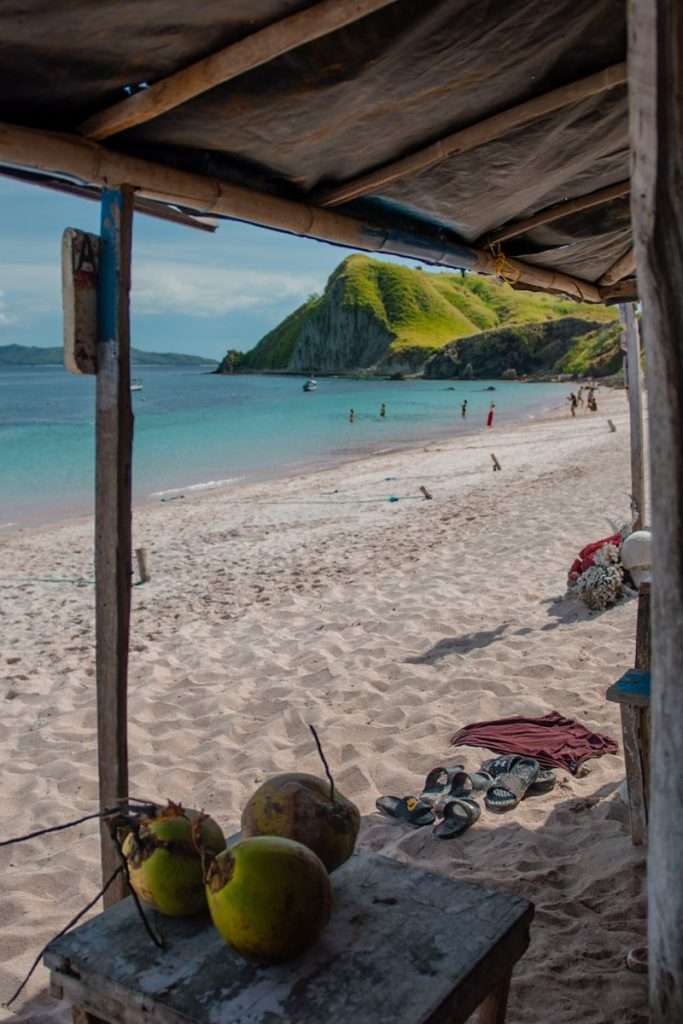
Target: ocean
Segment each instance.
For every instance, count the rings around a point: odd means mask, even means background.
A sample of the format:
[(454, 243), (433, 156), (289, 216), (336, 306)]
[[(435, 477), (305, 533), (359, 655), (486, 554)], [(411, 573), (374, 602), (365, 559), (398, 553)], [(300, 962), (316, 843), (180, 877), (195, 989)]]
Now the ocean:
[[(216, 376), (194, 367), (142, 367), (135, 372), (144, 389), (132, 395), (135, 418), (133, 477), (134, 498), (160, 500), (173, 494), (284, 475), (331, 465), (364, 453), (382, 451), (423, 440), (477, 430), (483, 426), (491, 399), (496, 403), (496, 423), (528, 417), (564, 401), (567, 385), (476, 381), (391, 381), (320, 378), (316, 392), (303, 393), (304, 376)], [(94, 463), (94, 378), (72, 376), (60, 367), (8, 367), (0, 369), (0, 530), (14, 524), (41, 524), (93, 511)], [(460, 404), (467, 397), (469, 413), (466, 421), (460, 416)], [(386, 418), (378, 416), (382, 402), (386, 403)], [(349, 423), (349, 409), (355, 409), (355, 422)]]

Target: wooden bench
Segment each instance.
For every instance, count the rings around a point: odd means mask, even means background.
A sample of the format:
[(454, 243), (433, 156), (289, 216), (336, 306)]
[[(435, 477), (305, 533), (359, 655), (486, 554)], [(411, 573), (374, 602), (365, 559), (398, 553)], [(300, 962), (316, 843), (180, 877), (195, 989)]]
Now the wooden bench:
[(172, 919), (150, 914), (167, 943), (164, 950), (157, 949), (146, 935), (130, 898), (116, 904), (76, 930), (52, 942), (44, 955), (53, 996), (71, 1001), (78, 1024), (190, 1024), (320, 1024), (326, 1020), (359, 1024), (460, 1024), (480, 1006), (479, 1024), (504, 1024), (511, 970), (527, 948), (534, 905), (520, 897), (450, 880), (374, 854), (358, 853), (333, 875), (335, 905), (332, 919), (315, 948), (289, 964), (267, 967), (248, 962), (226, 946), (207, 919)]

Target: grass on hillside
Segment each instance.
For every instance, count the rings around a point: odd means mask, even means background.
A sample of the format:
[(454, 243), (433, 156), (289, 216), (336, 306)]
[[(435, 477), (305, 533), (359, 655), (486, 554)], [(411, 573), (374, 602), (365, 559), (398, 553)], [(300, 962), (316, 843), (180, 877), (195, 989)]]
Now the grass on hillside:
[(623, 354), (620, 347), (621, 327), (619, 323), (613, 323), (577, 338), (570, 352), (556, 364), (555, 368), (557, 372), (581, 376), (585, 375), (602, 376), (617, 373), (623, 366)]
[(393, 338), (388, 353), (399, 357), (424, 350), (426, 355), (450, 342), (503, 326), (543, 322), (569, 316), (591, 321), (608, 322), (616, 318), (616, 311), (604, 306), (577, 303), (541, 293), (515, 291), (509, 284), (472, 274), (434, 273), (377, 260), (361, 254), (355, 254), (345, 259), (330, 276), (322, 297), (313, 297), (297, 309), (246, 354), (242, 365), (249, 369), (285, 368), (291, 360), (304, 324), (315, 323), (316, 316), (330, 304), (340, 303), (342, 307), (365, 311), (369, 317), (381, 323)]

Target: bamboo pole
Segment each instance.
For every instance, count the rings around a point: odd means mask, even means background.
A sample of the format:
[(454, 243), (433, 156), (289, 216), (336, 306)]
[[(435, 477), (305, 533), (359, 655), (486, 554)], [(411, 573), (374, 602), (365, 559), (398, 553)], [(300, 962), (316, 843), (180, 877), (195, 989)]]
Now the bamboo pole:
[(598, 280), (598, 285), (604, 287), (615, 284), (621, 280), (630, 276), (635, 272), (636, 266), (634, 249), (630, 248), (627, 252), (622, 255)]
[[(97, 367), (96, 390), (95, 543), (96, 665), (99, 789), (100, 809), (115, 806), (117, 800), (128, 798), (127, 705), (127, 681), (131, 591), (131, 476), (133, 421), (130, 393), (130, 350), (129, 305), (133, 202), (133, 190), (128, 186), (105, 189), (102, 196), (99, 267)], [(103, 882), (108, 880), (120, 863), (106, 824), (101, 821), (101, 850)], [(126, 896), (126, 882), (121, 874), (104, 895), (105, 907)]]
[(626, 380), (628, 391), (630, 426), (631, 494), (633, 514), (633, 530), (641, 529), (646, 518), (645, 511), (645, 479), (643, 445), (643, 422), (639, 333), (633, 303), (619, 305), (619, 312), (624, 331), (626, 343)]
[(525, 233), (534, 228), (563, 218), (570, 215), (611, 201), (629, 194), (630, 190), (630, 181), (623, 181), (619, 183), (577, 198), (552, 205), (525, 219), (511, 222), (507, 225), (491, 233), (476, 244), (496, 244)]
[(128, 181), (134, 183), (139, 193), (159, 201), (176, 203), (202, 214), (216, 214), (365, 251), (406, 256), (434, 264), (498, 275), (516, 284), (564, 294), (579, 301), (601, 302), (600, 292), (592, 283), (517, 260), (501, 258), (458, 242), (413, 231), (390, 229), (301, 202), (280, 198), (113, 151), (74, 135), (58, 134), (0, 123), (0, 160), (48, 172), (62, 172), (103, 188), (110, 181)]
[(396, 0), (323, 0), (313, 6), (286, 17), (159, 81), (87, 119), (78, 129), (79, 133), (92, 140), (100, 140), (157, 117), (199, 95), (252, 69), (262, 65), (289, 51), (335, 31), (386, 6)]
[(376, 170), (333, 188), (321, 191), (316, 200), (323, 206), (336, 206), (368, 193), (379, 193), (383, 187), (400, 178), (417, 173), (449, 157), (472, 150), (506, 134), (515, 129), (533, 122), (553, 112), (625, 83), (627, 75), (626, 63), (618, 63), (587, 77), (526, 101), (466, 128), (457, 131), (410, 155), (386, 164)]

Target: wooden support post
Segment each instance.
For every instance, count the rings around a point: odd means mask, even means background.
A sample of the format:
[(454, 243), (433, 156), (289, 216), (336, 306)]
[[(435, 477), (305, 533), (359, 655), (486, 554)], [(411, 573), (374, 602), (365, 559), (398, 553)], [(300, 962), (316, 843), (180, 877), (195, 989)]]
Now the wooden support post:
[(511, 979), (511, 973), (508, 973), (498, 982), (491, 993), (480, 1005), (478, 1016), (478, 1024), (505, 1024)]
[(683, 288), (683, 197), (680, 186), (683, 176), (683, 10), (680, 0), (630, 0), (628, 34), (629, 99), (632, 165), (632, 217), (640, 296), (643, 304), (643, 334), (647, 352), (651, 467), (651, 517), (653, 537), (652, 610), (652, 676), (651, 699), (652, 729), (648, 878), (650, 1024), (679, 1024), (683, 1019), (683, 875), (680, 868), (683, 845), (683, 786), (680, 779), (683, 756), (683, 445)]
[(628, 389), (630, 428), (631, 484), (632, 523), (634, 531), (640, 529), (646, 520), (645, 507), (645, 480), (643, 438), (643, 422), (640, 353), (640, 336), (633, 303), (619, 305), (620, 317), (622, 322), (626, 341), (626, 384)]
[[(101, 205), (100, 276), (98, 299), (98, 325), (96, 407), (96, 490), (95, 513), (96, 639), (96, 667), (99, 785), (100, 807), (109, 807), (128, 795), (127, 716), (127, 682), (131, 573), (131, 473), (133, 422), (130, 391), (130, 357), (129, 306), (133, 197), (132, 187), (104, 188)], [(106, 826), (102, 822), (101, 833), (103, 880), (108, 880), (120, 862)], [(120, 875), (104, 896), (105, 907), (125, 896), (125, 882)]]

